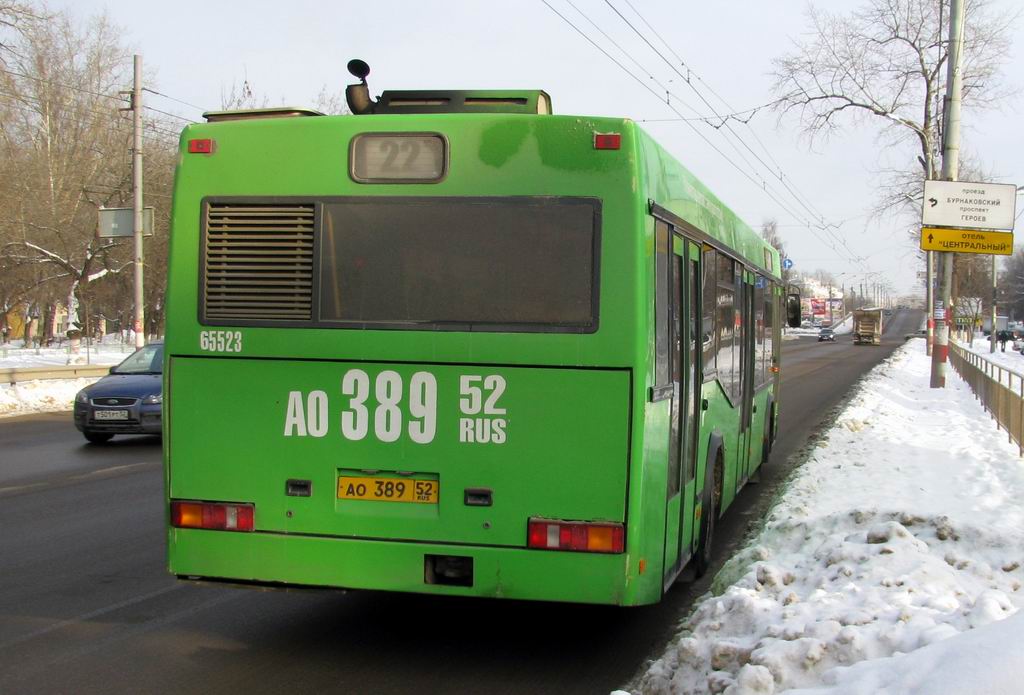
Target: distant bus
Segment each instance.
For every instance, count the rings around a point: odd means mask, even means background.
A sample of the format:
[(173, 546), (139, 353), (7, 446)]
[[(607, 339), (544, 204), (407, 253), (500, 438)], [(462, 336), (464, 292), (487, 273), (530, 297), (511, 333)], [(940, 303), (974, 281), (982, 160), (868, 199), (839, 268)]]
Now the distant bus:
[[(184, 130), (174, 193), (167, 312), (164, 451), (170, 572), (183, 579), (278, 587), (329, 587), (627, 605), (656, 603), (688, 562), (700, 573), (708, 568), (715, 522), (767, 458), (778, 423), (780, 327), (786, 317), (778, 254), (634, 123), (625, 119), (552, 115), (545, 92), (385, 92), (377, 102), (350, 100), (356, 115), (326, 116), (302, 109), (219, 112)], [(788, 305), (798, 321), (799, 301)]]

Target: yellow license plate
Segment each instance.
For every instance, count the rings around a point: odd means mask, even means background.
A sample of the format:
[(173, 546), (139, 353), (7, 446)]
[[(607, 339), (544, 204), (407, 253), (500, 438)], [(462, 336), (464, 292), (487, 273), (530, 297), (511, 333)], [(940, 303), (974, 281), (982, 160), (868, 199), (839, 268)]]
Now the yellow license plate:
[(340, 499), (437, 504), (439, 491), (439, 481), (406, 478), (365, 477), (359, 476), (339, 476), (337, 496)]

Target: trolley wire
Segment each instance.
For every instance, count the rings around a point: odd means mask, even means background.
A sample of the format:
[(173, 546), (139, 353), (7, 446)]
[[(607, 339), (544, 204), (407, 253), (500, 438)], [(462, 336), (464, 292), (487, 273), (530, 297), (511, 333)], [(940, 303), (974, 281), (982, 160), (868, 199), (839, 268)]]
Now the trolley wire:
[[(694, 71), (632, 4), (629, 0), (624, 0), (639, 18), (672, 54), (687, 71), (685, 76), (635, 27), (609, 0), (604, 1), (633, 32), (664, 62), (677, 74), (698, 97), (719, 119), (719, 125), (713, 127), (719, 131), (723, 126), (783, 186), (789, 194), (810, 216), (809, 225), (814, 224), (835, 241), (844, 246), (854, 263), (863, 259), (850, 248), (845, 239), (837, 234), (838, 225), (828, 223), (824, 215), (800, 192), (791, 186), (782, 168), (749, 124), (749, 119), (730, 119), (728, 115), (721, 115), (693, 82), (700, 81), (708, 90), (715, 97), (729, 108), (734, 109), (716, 91)], [(756, 141), (773, 165), (766, 163), (730, 124), (729, 120), (738, 120), (746, 125)], [(844, 255), (834, 244), (829, 244), (839, 254)], [(781, 99), (770, 103), (778, 103)], [(750, 164), (744, 156), (744, 161)]]
[[(669, 101), (665, 100), (644, 81), (625, 66), (546, 0), (541, 0), (550, 10), (630, 77), (670, 109), (699, 137), (732, 167), (757, 187), (791, 217), (804, 220), (808, 230), (826, 246), (830, 248), (841, 258), (847, 255), (838, 248), (833, 240), (821, 236), (816, 228), (818, 224), (809, 220), (781, 200), (763, 177), (754, 175), (737, 164), (698, 129)], [(845, 258), (855, 263), (863, 263), (858, 257), (851, 258)], [(736, 150), (736, 145), (728, 140)]]
[[(717, 116), (722, 119), (722, 126), (767, 170), (771, 171), (772, 167), (734, 130), (728, 120), (722, 117), (711, 103), (693, 83), (694, 73), (677, 54), (669, 48), (673, 54), (687, 70), (687, 74), (683, 75), (675, 65), (626, 17), (619, 10), (610, 0), (604, 1), (634, 33), (667, 65), (682, 79), (705, 105)], [(828, 233), (828, 229), (823, 216), (817, 211), (813, 209), (789, 185), (780, 173), (779, 181), (801, 207), (822, 225), (822, 230)], [(651, 26), (642, 15), (633, 8), (642, 21), (649, 27)], [(655, 32), (656, 36), (664, 43), (664, 39)], [(845, 241), (840, 241), (845, 247)], [(847, 251), (853, 252), (847, 247)], [(777, 164), (773, 158), (773, 163)]]
[[(744, 177), (758, 187), (786, 212), (796, 218), (802, 217), (793, 211), (785, 204), (768, 191), (763, 181), (756, 180), (753, 175), (741, 167), (736, 163), (689, 121), (684, 121), (701, 139)], [(630, 77), (658, 99), (662, 101), (662, 97), (647, 84), (631, 71), (549, 3), (548, 0), (541, 0), (551, 11), (559, 17), (581, 36), (609, 59)], [(678, 117), (683, 118), (683, 114), (671, 103), (663, 101)]]

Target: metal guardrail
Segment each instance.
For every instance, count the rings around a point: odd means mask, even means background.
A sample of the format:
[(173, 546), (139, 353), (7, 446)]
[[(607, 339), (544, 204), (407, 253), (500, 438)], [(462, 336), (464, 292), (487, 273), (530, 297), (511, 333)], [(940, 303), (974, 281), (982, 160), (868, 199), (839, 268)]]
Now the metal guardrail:
[(997, 426), (1008, 432), (1010, 442), (1018, 445), (1020, 455), (1024, 457), (1024, 374), (1008, 369), (964, 348), (956, 343), (951, 343), (950, 360), (955, 370), (969, 386), (976, 397), (997, 422)]
[(12, 384), (33, 380), (66, 379), (100, 377), (109, 373), (110, 365), (72, 365), (66, 366), (55, 365), (51, 366), (23, 368), (0, 368), (0, 384)]

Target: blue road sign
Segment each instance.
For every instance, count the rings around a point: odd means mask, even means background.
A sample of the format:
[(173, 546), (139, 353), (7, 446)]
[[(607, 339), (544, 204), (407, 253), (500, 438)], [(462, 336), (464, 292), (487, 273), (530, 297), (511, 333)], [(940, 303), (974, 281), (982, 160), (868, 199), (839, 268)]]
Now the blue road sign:
[(793, 265), (793, 261), (790, 258), (786, 258), (782, 261), (782, 265), (783, 269), (787, 270), (791, 269)]

